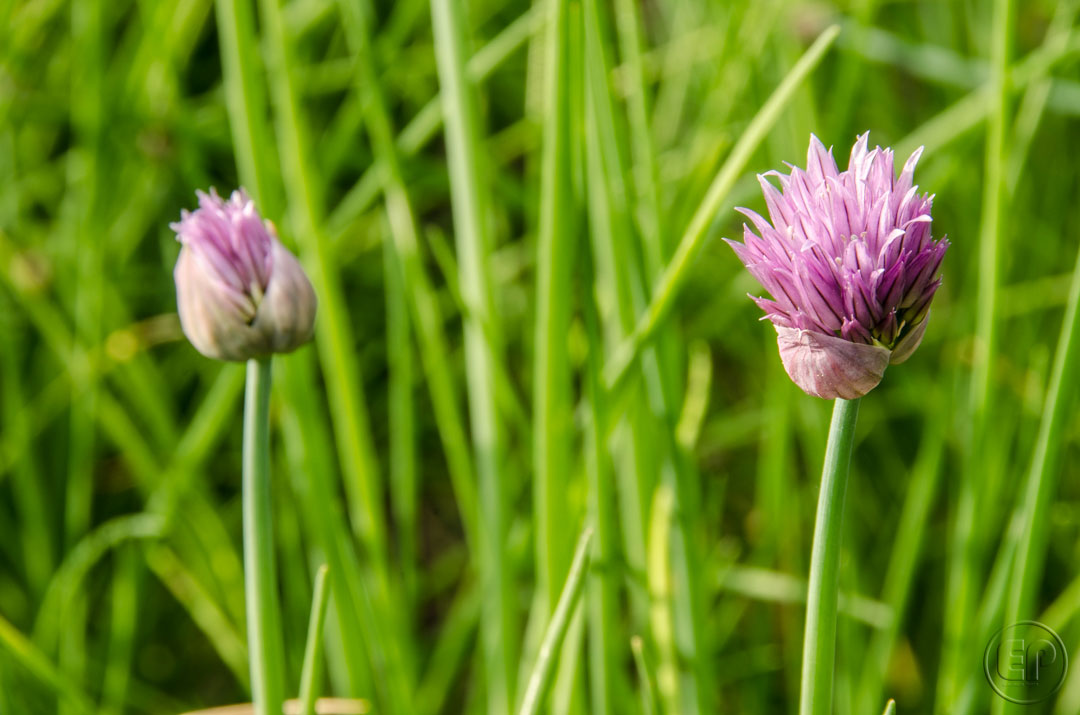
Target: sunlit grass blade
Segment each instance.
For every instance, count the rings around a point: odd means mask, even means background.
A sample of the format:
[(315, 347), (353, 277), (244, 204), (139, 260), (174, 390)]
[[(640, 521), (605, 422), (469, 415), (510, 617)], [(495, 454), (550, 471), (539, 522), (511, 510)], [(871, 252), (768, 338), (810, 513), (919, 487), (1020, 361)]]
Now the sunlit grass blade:
[(664, 246), (665, 237), (661, 231), (662, 207), (656, 146), (652, 137), (648, 90), (645, 83), (643, 56), (643, 45), (640, 8), (633, 0), (619, 0), (615, 4), (615, 16), (619, 47), (625, 63), (625, 71), (631, 155), (633, 159), (633, 185), (636, 196), (638, 223), (646, 252), (653, 252), (648, 263), (656, 265), (667, 259), (670, 246)]
[(479, 560), (485, 615), (481, 622), (489, 715), (500, 715), (509, 711), (514, 701), (514, 666), (518, 651), (515, 607), (511, 599), (510, 576), (505, 564), (506, 502), (506, 477), (501, 468), (504, 444), (497, 406), (495, 366), (501, 359), (496, 341), (499, 332), (492, 302), (489, 254), (493, 247), (488, 212), (491, 200), (480, 163), (486, 154), (482, 149), (474, 88), (465, 73), (466, 35), (464, 8), (450, 0), (432, 0), (432, 18), (436, 59), (443, 107), (455, 235), (458, 250), (462, 297), (468, 309), (464, 320), (466, 371), (473, 442), (479, 485)]
[[(542, 27), (545, 16), (540, 6), (534, 6), (510, 23), (494, 38), (470, 57), (466, 65), (466, 74), (469, 79), (478, 83), (484, 80), (521, 47)], [(331, 233), (336, 236), (355, 219), (370, 208), (385, 180), (385, 165), (378, 163), (365, 171), (332, 212), (328, 220)], [(397, 149), (404, 158), (415, 154), (438, 134), (443, 122), (443, 110), (440, 96), (435, 96), (403, 127), (396, 141)]]
[(456, 498), (468, 541), (474, 548), (477, 543), (477, 502), (473, 463), (457, 403), (459, 390), (455, 376), (443, 356), (449, 353), (440, 305), (422, 262), (418, 223), (410, 193), (405, 181), (391, 119), (372, 49), (372, 36), (369, 19), (373, 9), (365, 5), (357, 7), (350, 2), (342, 2), (340, 6), (349, 42), (359, 59), (359, 70), (368, 105), (364, 120), (377, 157), (385, 172), (384, 189), (390, 240), (384, 250), (393, 253), (386, 259), (400, 270), (401, 291), (409, 309), (419, 345), (419, 354), (423, 367)]
[(117, 557), (111, 587), (111, 607), (107, 662), (102, 684), (102, 697), (103, 709), (121, 712), (128, 697), (133, 677), (140, 614), (145, 612), (140, 606), (140, 575), (146, 567), (136, 549), (128, 547), (121, 550)]
[(327, 606), (330, 592), (326, 585), (329, 571), (325, 565), (319, 568), (316, 575), (312, 601), (312, 609), (308, 627), (307, 641), (305, 647), (299, 694), (299, 698), (302, 715), (315, 715), (315, 705), (322, 672), (322, 654)]
[[(790, 574), (759, 567), (736, 565), (729, 565), (722, 568), (717, 581), (719, 590), (747, 598), (770, 603), (806, 605), (807, 600), (807, 580)], [(848, 591), (839, 591), (837, 613), (878, 631), (888, 629), (895, 621), (894, 611), (886, 603)]]
[(1077, 380), (1080, 369), (1080, 255), (1079, 253), (1056, 353), (1030, 469), (1022, 491), (1022, 500), (1015, 511), (1006, 540), (1016, 542), (1016, 554), (1007, 588), (1005, 625), (1026, 619), (1037, 612), (1039, 594), (1043, 579), (1049, 543), (1050, 506), (1057, 491), (1059, 479), (1059, 464), (1064, 438), (1063, 433), (1075, 401)]
[(62, 702), (81, 714), (92, 715), (97, 711), (89, 696), (76, 686), (66, 674), (61, 672), (40, 650), (0, 614), (0, 646), (6, 650), (15, 662), (21, 665), (60, 696)]
[[(73, 67), (71, 90), (72, 122), (76, 148), (68, 161), (85, 163), (81, 172), (74, 163), (69, 173), (69, 200), (79, 218), (70, 237), (75, 256), (73, 335), (92, 344), (98, 341), (103, 330), (103, 292), (107, 247), (93, 236), (102, 222), (104, 192), (99, 180), (105, 176), (104, 155), (99, 149), (103, 137), (105, 55), (102, 29), (105, 4), (97, 0), (71, 5), (72, 45), (82, 60)], [(62, 532), (64, 545), (70, 548), (89, 530), (92, 518), (94, 481), (93, 456), (96, 447), (99, 386), (92, 379), (86, 390), (73, 390), (69, 420), (68, 459)], [(82, 680), (89, 665), (87, 639), (89, 620), (88, 604), (80, 594), (73, 602), (67, 614), (66, 627), (60, 634), (58, 666), (71, 677)], [(61, 699), (58, 709), (60, 715), (73, 712), (71, 704)]]
[[(945, 148), (948, 144), (986, 119), (994, 110), (994, 80), (990, 81), (969, 93), (923, 123), (895, 145), (897, 155), (904, 156), (920, 146), (926, 146), (930, 154)], [(1080, 51), (1080, 33), (1074, 30), (1063, 38), (1054, 37), (1011, 66), (1009, 86), (1011, 90), (1025, 89), (1033, 82), (1043, 79), (1056, 64)]]
[(284, 183), (294, 234), (320, 299), (315, 339), (327, 389), (334, 433), (343, 475), (352, 526), (363, 543), (373, 579), (370, 587), (375, 620), (372, 626), (382, 631), (377, 645), (386, 658), (387, 676), (385, 683), (398, 707), (408, 708), (413, 698), (411, 655), (413, 650), (403, 614), (391, 606), (399, 601), (399, 585), (389, 569), (388, 536), (385, 516), (382, 508), (384, 488), (377, 461), (349, 311), (345, 301), (340, 270), (323, 229), (321, 195), (324, 187), (317, 182), (294, 75), (293, 45), (284, 28), (281, 4), (276, 0), (262, 0), (259, 12), (267, 42), (269, 78)]
[(870, 708), (880, 702), (882, 685), (897, 638), (901, 632), (902, 619), (910, 599), (917, 567), (920, 561), (931, 510), (942, 472), (942, 462), (945, 457), (946, 443), (943, 416), (928, 417), (919, 452), (901, 512), (882, 590), (882, 599), (892, 610), (894, 617), (885, 629), (873, 635), (861, 675), (859, 707)]
[(592, 527), (586, 527), (579, 538), (568, 574), (560, 596), (544, 634), (532, 672), (526, 682), (518, 715), (536, 715), (543, 702), (556, 660), (559, 648), (567, 631), (573, 613), (580, 599), (590, 559), (589, 547), (593, 532)]
[(481, 610), (480, 593), (475, 583), (469, 582), (462, 586), (454, 597), (437, 640), (431, 651), (431, 656), (424, 676), (421, 681), (417, 696), (419, 712), (424, 715), (442, 712), (462, 669), (468, 664), (468, 653), (478, 625)]
[(542, 113), (544, 119), (541, 155), (537, 261), (532, 449), (537, 588), (547, 616), (553, 611), (568, 563), (569, 545), (564, 525), (569, 506), (565, 497), (570, 473), (569, 448), (571, 419), (570, 408), (570, 371), (566, 337), (571, 313), (570, 269), (576, 235), (571, 191), (570, 100), (568, 12), (565, 0), (553, 0), (547, 4), (548, 16), (545, 31), (544, 95)]
[[(993, 403), (994, 368), (999, 336), (998, 302), (1003, 231), (1006, 218), (1004, 173), (1008, 156), (1006, 137), (1009, 124), (1009, 57), (1012, 4), (1010, 0), (997, 0), (993, 6), (991, 82), (993, 96), (984, 149), (985, 176), (983, 180), (982, 211), (980, 220), (975, 335), (967, 418), (969, 425), (963, 451), (964, 467), (961, 472), (959, 495), (955, 508), (946, 588), (942, 664), (935, 701), (935, 713), (950, 713), (960, 688), (968, 650), (972, 647), (970, 623), (979, 581), (976, 547), (976, 517), (980, 497), (988, 488), (981, 483), (984, 463), (982, 455), (989, 433), (990, 409)], [(997, 496), (991, 493), (989, 504)]]
[(282, 23), (280, 4), (275, 0), (262, 0), (260, 16), (269, 48), (268, 72), (275, 116), (282, 169), (281, 173), (291, 211), (293, 233), (320, 299), (318, 323), (315, 332), (320, 360), (326, 376), (334, 429), (354, 526), (373, 561), (381, 592), (387, 590), (386, 555), (387, 537), (385, 519), (381, 509), (383, 489), (372, 439), (359, 367), (354, 351), (355, 343), (342, 288), (339, 268), (335, 263), (322, 226), (320, 191), (312, 167), (293, 75), (292, 48)]
[(231, 674), (245, 689), (249, 687), (248, 652), (242, 633), (232, 621), (230, 617), (192, 574), (173, 550), (163, 545), (155, 544), (146, 548), (145, 559), (148, 566), (170, 593), (186, 610), (199, 629), (203, 632), (221, 660), (228, 668)]
[(216, 17), (218, 30), (225, 96), (239, 175), (265, 215), (277, 215), (280, 210), (280, 185), (271, 182), (276, 175), (273, 137), (266, 116), (267, 103), (265, 87), (260, 77), (261, 61), (255, 33), (255, 23), (252, 3), (247, 0), (215, 0)]
[(640, 699), (644, 715), (655, 715), (658, 711), (656, 696), (655, 677), (652, 672), (651, 666), (646, 655), (643, 639), (636, 635), (631, 638), (630, 644), (638, 677)]
[(419, 559), (418, 539), (419, 480), (417, 470), (414, 387), (414, 361), (405, 284), (401, 264), (392, 240), (386, 239), (383, 247), (384, 284), (386, 288), (387, 360), (390, 367), (389, 401), (390, 449), (389, 487), (397, 542), (397, 560), (401, 568), (403, 585), (410, 608), (408, 614), (411, 618), (418, 589), (417, 563)]
[(650, 626), (658, 653), (656, 676), (658, 698), (665, 715), (675, 715), (682, 712), (679, 688), (680, 684), (677, 648), (675, 642), (675, 625), (672, 613), (673, 605), (670, 546), (674, 500), (670, 486), (660, 484), (655, 491), (652, 503), (648, 534), (648, 584), (650, 604)]
[(600, 373), (603, 365), (604, 352), (598, 317), (592, 299), (594, 292), (590, 290), (584, 310), (588, 341), (587, 374), (585, 380), (585, 394), (590, 410), (585, 430), (584, 449), (585, 472), (588, 482), (588, 517), (596, 532), (593, 563), (596, 567), (589, 579), (586, 612), (588, 616), (588, 671), (593, 715), (605, 715), (620, 711), (624, 706), (621, 700), (629, 687), (622, 676), (625, 649), (620, 649), (619, 598), (619, 584), (613, 566), (619, 558), (615, 494), (606, 436), (607, 419)]
[[(347, 525), (340, 515), (331, 481), (337, 473), (331, 461), (333, 446), (329, 439), (330, 429), (312, 393), (314, 382), (311, 355), (298, 355), (282, 361), (282, 387), (288, 395), (289, 415), (295, 418), (286, 432), (286, 447), (297, 464), (302, 462), (309, 477), (304, 483), (311, 486), (309, 505), (315, 505), (308, 514), (322, 514), (310, 520), (321, 540), (330, 566), (338, 576), (332, 581), (337, 617), (347, 633), (341, 640), (350, 694), (371, 693), (373, 680), (362, 644), (378, 644), (363, 627), (356, 598), (358, 572)], [(239, 7), (228, 3), (218, 6), (219, 21), (228, 33), (237, 35), (222, 42), (223, 65), (233, 64), (236, 71), (225, 71), (224, 82), (235, 151), (242, 156), (253, 157), (252, 161), (238, 160), (240, 176), (266, 214), (280, 213), (281, 178), (272, 157), (272, 134), (267, 116), (264, 90), (256, 77), (238, 70), (254, 67), (246, 58), (257, 49), (250, 6)]]
[(281, 360), (282, 384), (284, 396), (283, 425), (286, 453), (295, 492), (298, 496), (312, 540), (321, 548), (330, 571), (335, 575), (329, 580), (336, 620), (342, 630), (340, 642), (347, 682), (343, 689), (354, 696), (371, 694), (378, 681), (372, 662), (380, 662), (381, 647), (376, 638), (374, 626), (361, 619), (359, 601), (360, 580), (364, 575), (345, 519), (334, 466), (329, 424), (314, 388), (313, 356), (307, 352)]
[(34, 633), (36, 642), (54, 645), (66, 614), (78, 599), (78, 595), (85, 592), (87, 576), (110, 551), (129, 541), (161, 539), (165, 534), (165, 523), (161, 516), (143, 513), (121, 516), (98, 526), (72, 546), (64, 560), (55, 572), (48, 588), (41, 601)]
[(675, 298), (686, 278), (687, 271), (699, 249), (715, 217), (716, 212), (729, 193), (760, 142), (775, 122), (804, 79), (818, 64), (839, 33), (839, 27), (833, 26), (823, 32), (803, 55), (748, 125), (718, 173), (682, 236), (672, 257), (654, 287), (648, 309), (640, 316), (631, 335), (626, 338), (609, 360), (604, 373), (607, 389), (613, 389), (624, 379), (643, 344), (647, 342), (671, 307)]

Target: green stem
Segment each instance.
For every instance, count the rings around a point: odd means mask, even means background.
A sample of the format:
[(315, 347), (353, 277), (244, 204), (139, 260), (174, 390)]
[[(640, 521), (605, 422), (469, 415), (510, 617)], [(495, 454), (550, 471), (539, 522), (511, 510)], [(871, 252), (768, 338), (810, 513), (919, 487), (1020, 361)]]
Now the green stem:
[(809, 579), (799, 715), (828, 715), (831, 711), (833, 671), (834, 667), (838, 595), (838, 578), (844, 502), (846, 494), (849, 468), (859, 404), (859, 399), (850, 401), (837, 398), (835, 403), (825, 457), (817, 511)]
[(570, 110), (566, 100), (569, 84), (568, 18), (565, 0), (548, 2), (549, 17), (546, 31), (545, 100), (542, 150), (539, 224), (537, 240), (536, 326), (535, 333), (533, 449), (536, 538), (537, 583), (550, 614), (559, 596), (559, 586), (565, 573), (569, 544), (564, 526), (567, 504), (565, 497), (569, 470), (568, 437), (573, 420), (570, 414), (570, 384), (566, 337), (571, 309), (568, 298), (574, 234), (570, 189)]
[(713, 181), (693, 216), (670, 260), (657, 280), (648, 307), (639, 317), (632, 333), (625, 338), (608, 360), (603, 372), (608, 390), (615, 390), (630, 372), (629, 368), (641, 353), (674, 302), (689, 274), (689, 270), (708, 233), (717, 212), (730, 193), (754, 152), (792, 98), (802, 82), (819, 63), (840, 32), (840, 27), (834, 25), (824, 30), (798, 61), (748, 125)]
[(580, 535), (566, 581), (541, 643), (535, 664), (526, 686), (518, 715), (536, 715), (543, 703), (551, 677), (556, 655), (569, 627), (571, 618), (580, 600), (585, 576), (590, 561), (589, 546), (593, 531), (588, 525)]
[(500, 361), (498, 314), (493, 303), (493, 284), (489, 269), (489, 253), (494, 245), (490, 217), (491, 198), (482, 164), (488, 153), (481, 140), (478, 102), (473, 81), (466, 75), (465, 64), (467, 29), (464, 4), (450, 0), (430, 0), (437, 69), (442, 100), (454, 230), (458, 252), (460, 293), (465, 306), (463, 326), (469, 412), (478, 481), (479, 565), (485, 608), (481, 626), (487, 690), (487, 713), (498, 715), (510, 712), (514, 699), (517, 653), (516, 616), (511, 571), (507, 568), (505, 549), (508, 480), (502, 469), (505, 441), (499, 413), (496, 375)]
[(282, 712), (284, 667), (281, 628), (274, 559), (269, 460), (269, 403), (271, 380), (271, 364), (269, 359), (248, 361), (243, 443), (243, 529), (248, 637), (252, 690), (256, 715), (276, 715)]
[(316, 710), (317, 690), (322, 671), (322, 657), (324, 630), (329, 592), (326, 586), (328, 569), (324, 564), (319, 569), (316, 576), (301, 678), (299, 702), (300, 701), (302, 715), (315, 715)]

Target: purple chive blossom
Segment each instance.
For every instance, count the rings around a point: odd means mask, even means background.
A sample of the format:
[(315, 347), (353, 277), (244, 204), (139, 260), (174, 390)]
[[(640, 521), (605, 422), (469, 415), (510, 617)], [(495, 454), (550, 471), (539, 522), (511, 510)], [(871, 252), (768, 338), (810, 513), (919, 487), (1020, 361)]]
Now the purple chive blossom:
[[(949, 242), (931, 238), (931, 195), (919, 195), (912, 176), (922, 149), (915, 150), (896, 177), (892, 149), (867, 149), (868, 133), (859, 136), (851, 152), (847, 170), (840, 173), (832, 155), (812, 134), (805, 171), (793, 165), (788, 175), (773, 171), (758, 177), (766, 200), (771, 222), (752, 210), (737, 209), (749, 218), (757, 232), (744, 225), (744, 243), (727, 241), (750, 272), (773, 298), (752, 297), (777, 329), (781, 358), (790, 377), (806, 392), (817, 397), (855, 399), (877, 386), (887, 366), (905, 361), (918, 346), (925, 331), (930, 302), (941, 281), (938, 273)], [(775, 175), (781, 186), (779, 191), (765, 177)]]
[(182, 246), (174, 271), (180, 320), (184, 333), (198, 351), (210, 358), (239, 361), (290, 351), (309, 341), (313, 333), (316, 299), (311, 284), (298, 261), (279, 241), (271, 223), (263, 221), (250, 198), (242, 189), (233, 192), (226, 202), (212, 188), (209, 194), (198, 191), (199, 207), (195, 212), (182, 211), (180, 221), (170, 224)]

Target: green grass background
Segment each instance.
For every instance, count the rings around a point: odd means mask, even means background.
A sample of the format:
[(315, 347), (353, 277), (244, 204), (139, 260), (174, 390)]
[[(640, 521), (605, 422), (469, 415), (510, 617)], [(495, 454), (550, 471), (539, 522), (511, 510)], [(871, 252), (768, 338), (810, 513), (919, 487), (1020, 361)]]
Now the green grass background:
[[(553, 664), (546, 708), (559, 713), (786, 713), (797, 703), (805, 577), (830, 405), (801, 393), (782, 373), (773, 333), (745, 293), (760, 290), (719, 237), (741, 237), (735, 204), (764, 210), (754, 174), (803, 160), (811, 131), (835, 147), (841, 168), (857, 132), (906, 154), (927, 146), (915, 181), (935, 195), (934, 229), (952, 241), (923, 347), (862, 402), (844, 530), (835, 712), (879, 713), (893, 696), (900, 714), (1001, 712), (981, 673), (983, 645), (1004, 621), (1031, 617), (1053, 626), (1080, 658), (1080, 504), (1073, 326), (1079, 292), (1069, 287), (1080, 244), (1080, 39), (1076, 1), (783, 2), (778, 0), (552, 0), (548, 2), (311, 0), (0, 0), (0, 714), (166, 713), (248, 700), (239, 496), (242, 367), (202, 359), (180, 335), (171, 272), (179, 248), (169, 227), (199, 188), (246, 186), (309, 270), (321, 301), (315, 344), (276, 361), (272, 418), (276, 533), (290, 684), (297, 692), (315, 570), (330, 565), (324, 693), (369, 698), (375, 713), (507, 713), (520, 701), (585, 523), (594, 526), (587, 580)], [(762, 116), (759, 112), (816, 36), (834, 22), (843, 29), (816, 66)], [(1080, 667), (1053, 700), (1027, 712), (1080, 713)]]

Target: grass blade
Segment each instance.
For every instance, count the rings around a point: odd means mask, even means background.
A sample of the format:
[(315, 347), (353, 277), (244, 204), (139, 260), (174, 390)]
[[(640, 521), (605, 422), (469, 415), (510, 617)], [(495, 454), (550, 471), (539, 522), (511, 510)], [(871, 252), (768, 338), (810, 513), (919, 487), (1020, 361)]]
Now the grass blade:
[(312, 609), (308, 629), (299, 693), (301, 715), (315, 715), (315, 707), (318, 685), (321, 678), (324, 630), (329, 594), (327, 587), (328, 569), (324, 564), (317, 570), (312, 601)]
[(542, 704), (556, 659), (557, 652), (569, 625), (571, 617), (580, 599), (590, 555), (589, 546), (593, 531), (591, 527), (586, 527), (579, 538), (569, 572), (556, 607), (546, 630), (531, 674), (527, 682), (518, 715), (536, 715)]
[(483, 601), (488, 607), (482, 622), (482, 641), (486, 661), (488, 714), (498, 715), (508, 712), (514, 701), (514, 666), (518, 651), (516, 621), (504, 551), (506, 524), (506, 483), (500, 465), (504, 453), (497, 405), (495, 367), (500, 362), (488, 262), (493, 243), (489, 234), (488, 193), (483, 183), (480, 163), (485, 154), (481, 147), (474, 89), (465, 72), (465, 32), (464, 7), (454, 0), (432, 0), (432, 16), (437, 66), (443, 105), (454, 224), (459, 258), (460, 286), (467, 313), (464, 322), (468, 393), (475, 459), (479, 481), (479, 548)]
[(552, 0), (547, 3), (546, 54), (540, 182), (539, 225), (537, 239), (537, 265), (534, 369), (533, 388), (533, 471), (537, 586), (546, 609), (543, 616), (549, 616), (559, 596), (559, 585), (565, 577), (569, 545), (563, 525), (569, 507), (565, 498), (569, 473), (570, 375), (567, 334), (571, 313), (570, 266), (574, 250), (573, 207), (571, 197), (569, 72), (568, 13), (566, 0)]
[(839, 26), (831, 26), (822, 33), (798, 61), (748, 125), (713, 181), (680, 240), (671, 260), (665, 268), (652, 292), (652, 298), (647, 309), (639, 318), (632, 334), (625, 339), (608, 361), (604, 373), (607, 389), (614, 390), (628, 374), (629, 368), (671, 307), (687, 276), (688, 269), (701, 246), (717, 211), (730, 192), (756, 148), (776, 121), (803, 81), (821, 60), (840, 32)]
[(91, 715), (97, 711), (90, 698), (75, 685), (67, 675), (59, 671), (55, 665), (27, 638), (2, 616), (0, 616), (0, 647), (4, 648), (16, 662), (27, 668), (33, 675), (53, 689), (66, 705), (85, 715)]

